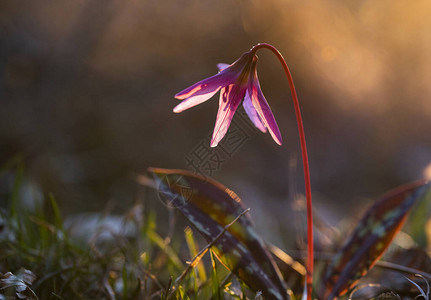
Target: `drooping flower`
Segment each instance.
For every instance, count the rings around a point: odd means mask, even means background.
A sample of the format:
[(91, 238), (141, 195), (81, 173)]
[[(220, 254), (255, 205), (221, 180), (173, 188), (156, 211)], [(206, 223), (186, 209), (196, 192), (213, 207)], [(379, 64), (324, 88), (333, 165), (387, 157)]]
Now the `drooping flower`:
[(210, 144), (211, 147), (215, 147), (224, 137), (231, 123), (234, 113), (242, 102), (247, 115), (256, 127), (263, 132), (269, 131), (272, 137), (277, 144), (281, 145), (282, 141), (281, 134), (272, 112), (261, 90), (257, 74), (257, 57), (254, 51), (250, 51), (245, 53), (236, 61), (230, 65), (224, 64), (218, 64), (220, 71), (218, 74), (200, 81), (195, 84), (176, 94), (174, 97), (183, 101), (172, 110), (177, 114), (185, 110), (202, 103), (209, 99), (220, 90), (219, 108), (217, 114), (215, 126)]
[(281, 53), (272, 45), (265, 43), (259, 43), (251, 48), (249, 52), (244, 53), (240, 58), (231, 65), (219, 64), (220, 72), (191, 86), (174, 96), (184, 101), (174, 108), (174, 112), (181, 112), (205, 101), (212, 97), (221, 88), (219, 110), (210, 146), (215, 147), (226, 134), (234, 113), (242, 100), (245, 109), (252, 122), (263, 132), (269, 131), (274, 140), (281, 145), (281, 135), (271, 110), (262, 93), (257, 75), (257, 57), (255, 53), (261, 49), (268, 49), (277, 57), (283, 68), (290, 88), (297, 123), (302, 156), (305, 187), (307, 214), (307, 238), (308, 244), (307, 251), (306, 296), (307, 300), (312, 300), (312, 290), (314, 263), (312, 200), (310, 176), (305, 134), (299, 102), (291, 73), (287, 64)]

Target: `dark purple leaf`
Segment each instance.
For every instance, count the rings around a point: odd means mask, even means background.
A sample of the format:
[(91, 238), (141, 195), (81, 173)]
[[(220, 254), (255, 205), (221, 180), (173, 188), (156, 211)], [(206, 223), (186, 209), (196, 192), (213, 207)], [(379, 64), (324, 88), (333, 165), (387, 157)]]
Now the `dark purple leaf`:
[(356, 284), (358, 280), (366, 274), (370, 268), (372, 268), (387, 248), (395, 235), (401, 228), (410, 210), (415, 203), (426, 195), (430, 185), (424, 181), (418, 181), (416, 182), (402, 186), (385, 194), (380, 200), (370, 207), (338, 254), (334, 257), (325, 274), (320, 291), (321, 299), (332, 300), (344, 294)]
[[(204, 180), (200, 177), (190, 172), (182, 170), (150, 169), (157, 181), (160, 199), (166, 204), (177, 208), (200, 233), (210, 242), (221, 233), (226, 226), (245, 210), (239, 198), (234, 192), (217, 182), (208, 178)], [(242, 280), (254, 291), (261, 291), (266, 299), (289, 299), (286, 288), (279, 271), (261, 238), (256, 233), (252, 225), (250, 217), (247, 213), (231, 226), (215, 244), (213, 249), (222, 263)]]

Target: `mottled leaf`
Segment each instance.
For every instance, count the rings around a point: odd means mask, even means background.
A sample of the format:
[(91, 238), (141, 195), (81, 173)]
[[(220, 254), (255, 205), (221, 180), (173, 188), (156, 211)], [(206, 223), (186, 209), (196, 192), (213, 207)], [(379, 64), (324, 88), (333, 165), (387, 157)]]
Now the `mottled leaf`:
[[(235, 193), (219, 183), (209, 178), (202, 178), (190, 172), (181, 170), (150, 169), (157, 181), (160, 199), (167, 205), (176, 207), (205, 238), (209, 242), (213, 241), (224, 229), (232, 221), (245, 210), (239, 198)], [(220, 261), (254, 291), (261, 291), (266, 299), (289, 299), (286, 288), (279, 271), (262, 240), (256, 233), (252, 225), (249, 215), (245, 214), (234, 223), (215, 243), (213, 249)]]
[(349, 238), (346, 243), (334, 258), (328, 267), (321, 286), (319, 299), (323, 299), (332, 300), (345, 293), (354, 286), (361, 277), (365, 275), (370, 268), (372, 268), (390, 244), (394, 236), (401, 228), (411, 208), (418, 200), (423, 198), (429, 191), (430, 185), (424, 181), (419, 181), (402, 186), (385, 194), (382, 198), (369, 208)]

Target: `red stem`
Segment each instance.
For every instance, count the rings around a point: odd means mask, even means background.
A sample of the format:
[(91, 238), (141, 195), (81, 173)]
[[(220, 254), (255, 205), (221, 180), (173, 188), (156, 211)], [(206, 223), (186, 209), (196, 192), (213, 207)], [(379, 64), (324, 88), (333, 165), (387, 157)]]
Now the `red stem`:
[(272, 51), (278, 58), (282, 65), (288, 80), (292, 96), (295, 112), (299, 134), (302, 155), (304, 176), (306, 197), (307, 217), (307, 232), (308, 248), (307, 271), (306, 279), (307, 289), (307, 300), (311, 300), (312, 296), (312, 283), (314, 258), (313, 243), (313, 232), (312, 209), (312, 201), (309, 166), (307, 150), (304, 130), (300, 108), (294, 83), (289, 69), (281, 53), (276, 48), (269, 44), (261, 43), (249, 50), (253, 53), (256, 53), (261, 48), (266, 48)]

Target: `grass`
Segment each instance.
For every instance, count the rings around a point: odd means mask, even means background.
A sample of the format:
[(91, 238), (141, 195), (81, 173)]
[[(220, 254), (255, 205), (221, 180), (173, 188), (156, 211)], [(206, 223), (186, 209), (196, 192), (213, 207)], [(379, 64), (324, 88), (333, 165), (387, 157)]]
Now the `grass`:
[[(254, 293), (218, 261), (211, 247), (223, 234), (246, 210), (229, 224), (212, 242), (206, 243), (194, 230), (180, 222), (175, 223), (176, 213), (172, 208), (164, 207), (159, 216), (155, 210), (145, 207), (142, 202), (135, 203), (125, 214), (88, 214), (64, 217), (54, 195), (49, 194), (44, 197), (39, 193), (23, 196), (28, 182), (22, 160), (14, 158), (0, 170), (0, 183), (7, 188), (1, 190), (2, 198), (7, 200), (7, 207), (0, 210), (0, 299), (188, 299), (192, 300), (209, 299), (234, 299), (238, 300), (263, 299), (261, 292)], [(410, 267), (379, 261), (376, 268), (379, 273), (367, 277), (368, 282), (357, 287), (349, 294), (364, 299), (377, 291), (381, 296), (374, 299), (405, 299), (418, 298), (429, 299), (429, 281), (431, 277), (427, 265)], [(296, 291), (303, 288), (303, 281), (292, 282), (294, 273), (303, 278), (306, 270), (280, 268)], [(409, 261), (425, 252), (426, 247), (414, 250), (401, 252), (396, 262)], [(284, 266), (294, 267), (296, 262), (283, 259), (284, 252), (273, 245), (270, 250), (277, 258), (277, 262), (284, 261)], [(316, 258), (318, 264), (327, 263), (329, 257)], [(393, 283), (389, 289), (384, 286)], [(418, 219), (414, 213), (412, 220)], [(297, 299), (292, 293), (292, 299)], [(348, 295), (341, 298), (347, 299)]]
[(32, 207), (22, 201), (22, 189), (25, 184), (24, 168), (20, 162), (15, 161), (4, 167), (0, 175), (2, 182), (11, 182), (4, 196), (8, 199), (8, 207), (0, 211), (0, 217), (2, 224), (0, 235), (0, 293), (13, 299), (18, 296), (29, 299), (219, 299), (252, 299), (256, 296), (243, 286), (214, 258), (212, 253), (203, 255), (193, 261), (193, 267), (189, 269), (187, 263), (197, 256), (200, 250), (199, 244), (190, 228), (186, 227), (183, 235), (163, 236), (159, 233), (157, 214), (153, 211), (146, 211), (141, 203), (137, 203), (123, 215), (95, 215), (87, 214), (75, 219), (64, 218), (53, 194), (34, 200)]

